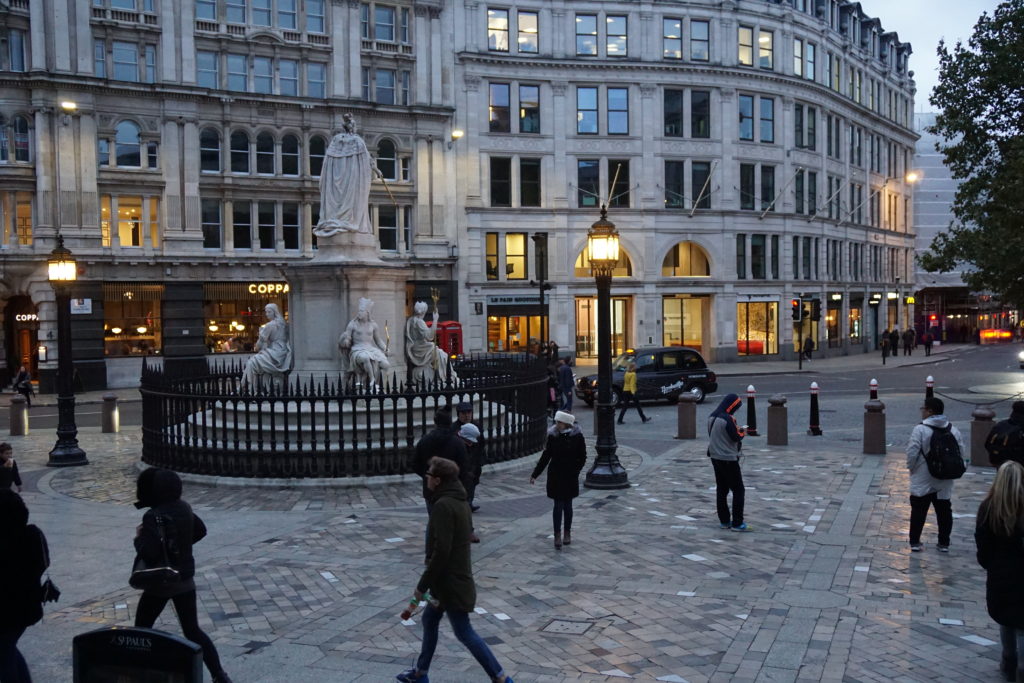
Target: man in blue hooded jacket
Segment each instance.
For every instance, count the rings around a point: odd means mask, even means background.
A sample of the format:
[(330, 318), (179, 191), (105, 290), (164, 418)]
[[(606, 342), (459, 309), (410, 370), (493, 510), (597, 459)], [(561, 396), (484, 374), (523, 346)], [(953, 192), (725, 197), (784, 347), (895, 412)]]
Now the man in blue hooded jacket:
[[(712, 460), (717, 488), (716, 493), (717, 510), (721, 528), (741, 532), (750, 531), (743, 518), (745, 492), (739, 460), (745, 431), (737, 425), (734, 416), (742, 404), (741, 399), (735, 394), (730, 393), (724, 397), (720, 404), (709, 416), (708, 425), (709, 442), (708, 455)], [(728, 503), (728, 493), (732, 491), (732, 506), (731, 515)]]

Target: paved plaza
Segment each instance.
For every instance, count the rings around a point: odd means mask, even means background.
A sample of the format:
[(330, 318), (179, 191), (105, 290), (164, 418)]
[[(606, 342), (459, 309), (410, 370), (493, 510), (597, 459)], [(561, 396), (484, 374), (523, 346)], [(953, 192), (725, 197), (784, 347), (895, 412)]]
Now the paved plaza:
[[(998, 631), (985, 612), (983, 574), (974, 560), (974, 513), (991, 480), (991, 470), (972, 468), (956, 487), (952, 553), (936, 552), (934, 517), (925, 530), (926, 552), (909, 554), (906, 539), (909, 510), (900, 438), (885, 457), (861, 455), (859, 437), (851, 431), (811, 438), (791, 426), (789, 447), (766, 447), (763, 438), (748, 438), (743, 464), (752, 534), (719, 530), (714, 510), (713, 474), (702, 441), (675, 441), (673, 411), (662, 408), (651, 425), (627, 424), (619, 430), (620, 454), (634, 486), (622, 491), (587, 491), (577, 500), (572, 547), (552, 549), (549, 500), (527, 481), (534, 459), (502, 472), (484, 472), (475, 524), (483, 542), (472, 547), (479, 597), (475, 626), (516, 681), (676, 681), (997, 681)], [(403, 484), (353, 488), (251, 488), (186, 485), (186, 496), (211, 530), (196, 548), (201, 622), (217, 643), (226, 668), (236, 681), (387, 681), (412, 663), (420, 642), (420, 625), (404, 625), (398, 617), (422, 568), (425, 515), (418, 481)], [(58, 471), (44, 467), (52, 432), (9, 438), (26, 477), (25, 498), (51, 543), (53, 577), (65, 594), (21, 640), (37, 681), (71, 681), (71, 637), (102, 626), (132, 623), (139, 594), (126, 585), (133, 554), (131, 541), (142, 512), (132, 508), (139, 447), (138, 429), (133, 427), (116, 436), (85, 429), (79, 436), (92, 464)], [(445, 623), (430, 678), (441, 683), (487, 680)], [(576, 408), (586, 434), (592, 432), (592, 410)], [(156, 626), (179, 630), (170, 608)]]

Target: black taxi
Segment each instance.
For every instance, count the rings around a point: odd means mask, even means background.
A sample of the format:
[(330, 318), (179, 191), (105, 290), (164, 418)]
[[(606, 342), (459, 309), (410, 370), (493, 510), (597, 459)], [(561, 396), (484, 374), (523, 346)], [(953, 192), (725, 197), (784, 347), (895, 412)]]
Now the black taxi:
[[(616, 404), (622, 389), (625, 372), (631, 362), (636, 363), (638, 397), (641, 401), (664, 400), (675, 403), (682, 392), (689, 392), (697, 396), (697, 402), (703, 402), (707, 394), (716, 392), (718, 387), (716, 374), (708, 368), (706, 363), (698, 351), (684, 347), (648, 347), (628, 350), (612, 361), (612, 400)], [(575, 394), (591, 407), (597, 399), (597, 374), (582, 377), (577, 381)]]

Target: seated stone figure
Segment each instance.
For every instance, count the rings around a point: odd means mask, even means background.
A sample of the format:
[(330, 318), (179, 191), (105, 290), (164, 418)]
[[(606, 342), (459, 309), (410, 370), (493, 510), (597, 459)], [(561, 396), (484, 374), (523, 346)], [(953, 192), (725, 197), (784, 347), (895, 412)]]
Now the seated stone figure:
[(357, 385), (373, 388), (383, 380), (383, 373), (390, 369), (391, 365), (387, 357), (388, 348), (386, 342), (381, 339), (380, 331), (377, 323), (370, 318), (374, 301), (361, 297), (356, 317), (351, 320), (339, 339), (338, 345), (342, 358), (343, 381), (347, 383), (351, 377)]

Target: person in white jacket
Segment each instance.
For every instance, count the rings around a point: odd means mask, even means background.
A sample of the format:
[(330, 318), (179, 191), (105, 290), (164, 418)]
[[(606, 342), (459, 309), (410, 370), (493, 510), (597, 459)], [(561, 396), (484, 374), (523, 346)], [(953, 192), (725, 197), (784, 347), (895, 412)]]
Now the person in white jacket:
[(954, 479), (935, 479), (929, 471), (925, 458), (935, 429), (944, 429), (948, 426), (959, 445), (961, 454), (966, 453), (961, 432), (944, 416), (944, 404), (940, 398), (926, 398), (921, 408), (923, 420), (912, 431), (906, 448), (907, 464), (910, 475), (910, 499), (911, 513), (909, 535), (910, 550), (914, 552), (922, 551), (921, 534), (927, 518), (929, 507), (934, 506), (938, 529), (938, 551), (949, 552), (950, 538), (953, 522), (951, 501)]

